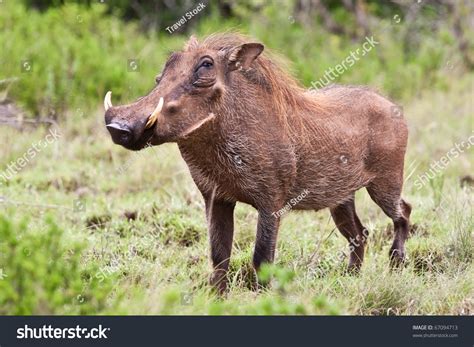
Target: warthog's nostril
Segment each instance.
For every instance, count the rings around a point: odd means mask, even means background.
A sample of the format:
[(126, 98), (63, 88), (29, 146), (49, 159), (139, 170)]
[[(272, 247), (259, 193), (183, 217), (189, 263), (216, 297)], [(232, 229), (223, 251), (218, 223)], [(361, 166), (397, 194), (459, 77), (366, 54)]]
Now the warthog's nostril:
[(114, 129), (116, 130), (130, 132), (130, 128), (129, 130), (127, 126), (121, 125), (117, 123), (111, 123), (106, 125), (106, 127), (109, 129)]
[(132, 139), (133, 135), (132, 136), (132, 131), (127, 126), (116, 123), (111, 123), (106, 125), (107, 128), (113, 140), (116, 144), (121, 144), (121, 145), (129, 143)]

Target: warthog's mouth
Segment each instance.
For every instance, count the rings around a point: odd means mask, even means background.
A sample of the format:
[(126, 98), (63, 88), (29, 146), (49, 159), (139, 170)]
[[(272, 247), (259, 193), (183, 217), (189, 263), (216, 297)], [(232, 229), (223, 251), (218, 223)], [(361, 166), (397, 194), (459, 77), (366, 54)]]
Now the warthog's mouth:
[[(106, 126), (110, 133), (114, 142), (115, 143), (124, 147), (130, 150), (138, 150), (152, 145), (151, 141), (153, 137), (158, 117), (162, 109), (164, 102), (163, 97), (161, 97), (157, 106), (145, 121), (142, 117), (142, 120), (134, 126), (127, 124), (122, 121), (112, 121), (108, 124), (106, 116)], [(108, 91), (104, 98), (104, 108), (107, 114), (109, 110), (113, 107), (111, 100), (111, 96), (112, 92)]]

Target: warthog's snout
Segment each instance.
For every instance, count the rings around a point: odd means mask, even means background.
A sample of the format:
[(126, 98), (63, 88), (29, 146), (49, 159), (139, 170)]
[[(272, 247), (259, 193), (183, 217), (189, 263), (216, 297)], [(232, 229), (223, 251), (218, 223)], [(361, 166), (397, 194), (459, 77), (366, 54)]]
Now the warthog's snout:
[(164, 103), (162, 96), (157, 105), (151, 113), (146, 103), (139, 101), (133, 104), (113, 107), (111, 100), (111, 92), (109, 91), (104, 98), (105, 118), (105, 123), (114, 143), (121, 145), (128, 149), (134, 150), (138, 150), (146, 146), (152, 137), (156, 126), (157, 119), (160, 113)]
[(114, 143), (128, 147), (127, 146), (134, 142), (134, 138), (133, 133), (131, 128), (123, 121), (118, 121), (116, 115), (118, 109), (114, 109), (111, 100), (111, 91), (108, 91), (105, 96), (104, 101), (104, 107), (106, 112), (105, 117), (106, 126), (114, 142)]

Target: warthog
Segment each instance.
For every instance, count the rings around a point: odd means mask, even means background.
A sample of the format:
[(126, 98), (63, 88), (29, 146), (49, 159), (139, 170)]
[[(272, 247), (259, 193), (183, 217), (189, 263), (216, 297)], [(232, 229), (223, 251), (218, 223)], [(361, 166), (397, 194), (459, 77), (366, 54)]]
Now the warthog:
[(405, 258), (404, 244), (408, 234), (411, 206), (401, 198), (404, 158), (407, 141), (407, 125), (395, 104), (365, 87), (333, 86), (311, 92), (306, 91), (265, 52), (262, 44), (252, 42), (239, 34), (214, 34), (200, 43), (192, 36), (182, 51), (172, 53), (156, 80), (156, 85), (149, 94), (128, 105), (112, 106), (110, 92), (105, 97), (105, 122), (114, 142), (132, 150), (139, 150), (148, 145), (176, 142), (193, 178), (205, 201), (213, 269), (211, 283), (221, 292), (227, 288), (226, 274), (231, 253), (234, 228), (233, 213), (236, 202), (247, 203), (259, 211), (253, 263), (256, 270), (265, 262), (273, 262), (281, 212), (288, 210), (319, 210), (328, 207), (337, 227), (350, 244), (349, 269), (357, 271), (363, 260), (368, 233), (357, 216), (354, 203), (354, 193), (365, 186), (372, 199), (393, 220), (395, 234), (390, 256), (392, 264), (399, 265)]

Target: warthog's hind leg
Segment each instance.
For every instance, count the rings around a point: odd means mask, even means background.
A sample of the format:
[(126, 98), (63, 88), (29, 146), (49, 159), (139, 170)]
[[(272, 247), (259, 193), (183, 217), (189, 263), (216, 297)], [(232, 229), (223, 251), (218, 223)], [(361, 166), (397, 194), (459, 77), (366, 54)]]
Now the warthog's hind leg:
[(384, 212), (387, 216), (391, 218), (394, 224), (394, 240), (389, 253), (391, 265), (393, 267), (399, 267), (405, 261), (405, 242), (408, 237), (409, 229), (409, 219), (411, 211), (411, 205), (403, 200), (400, 196), (403, 181), (401, 177), (392, 177), (380, 178), (371, 182), (367, 188), (369, 194), (373, 200)]
[(361, 223), (356, 213), (354, 201), (354, 195), (352, 198), (344, 203), (337, 206), (337, 207), (330, 209), (332, 217), (338, 229), (341, 233), (349, 242), (350, 255), (349, 264), (349, 271), (356, 272), (360, 269), (364, 256), (364, 248), (367, 241), (368, 233), (367, 229)]

